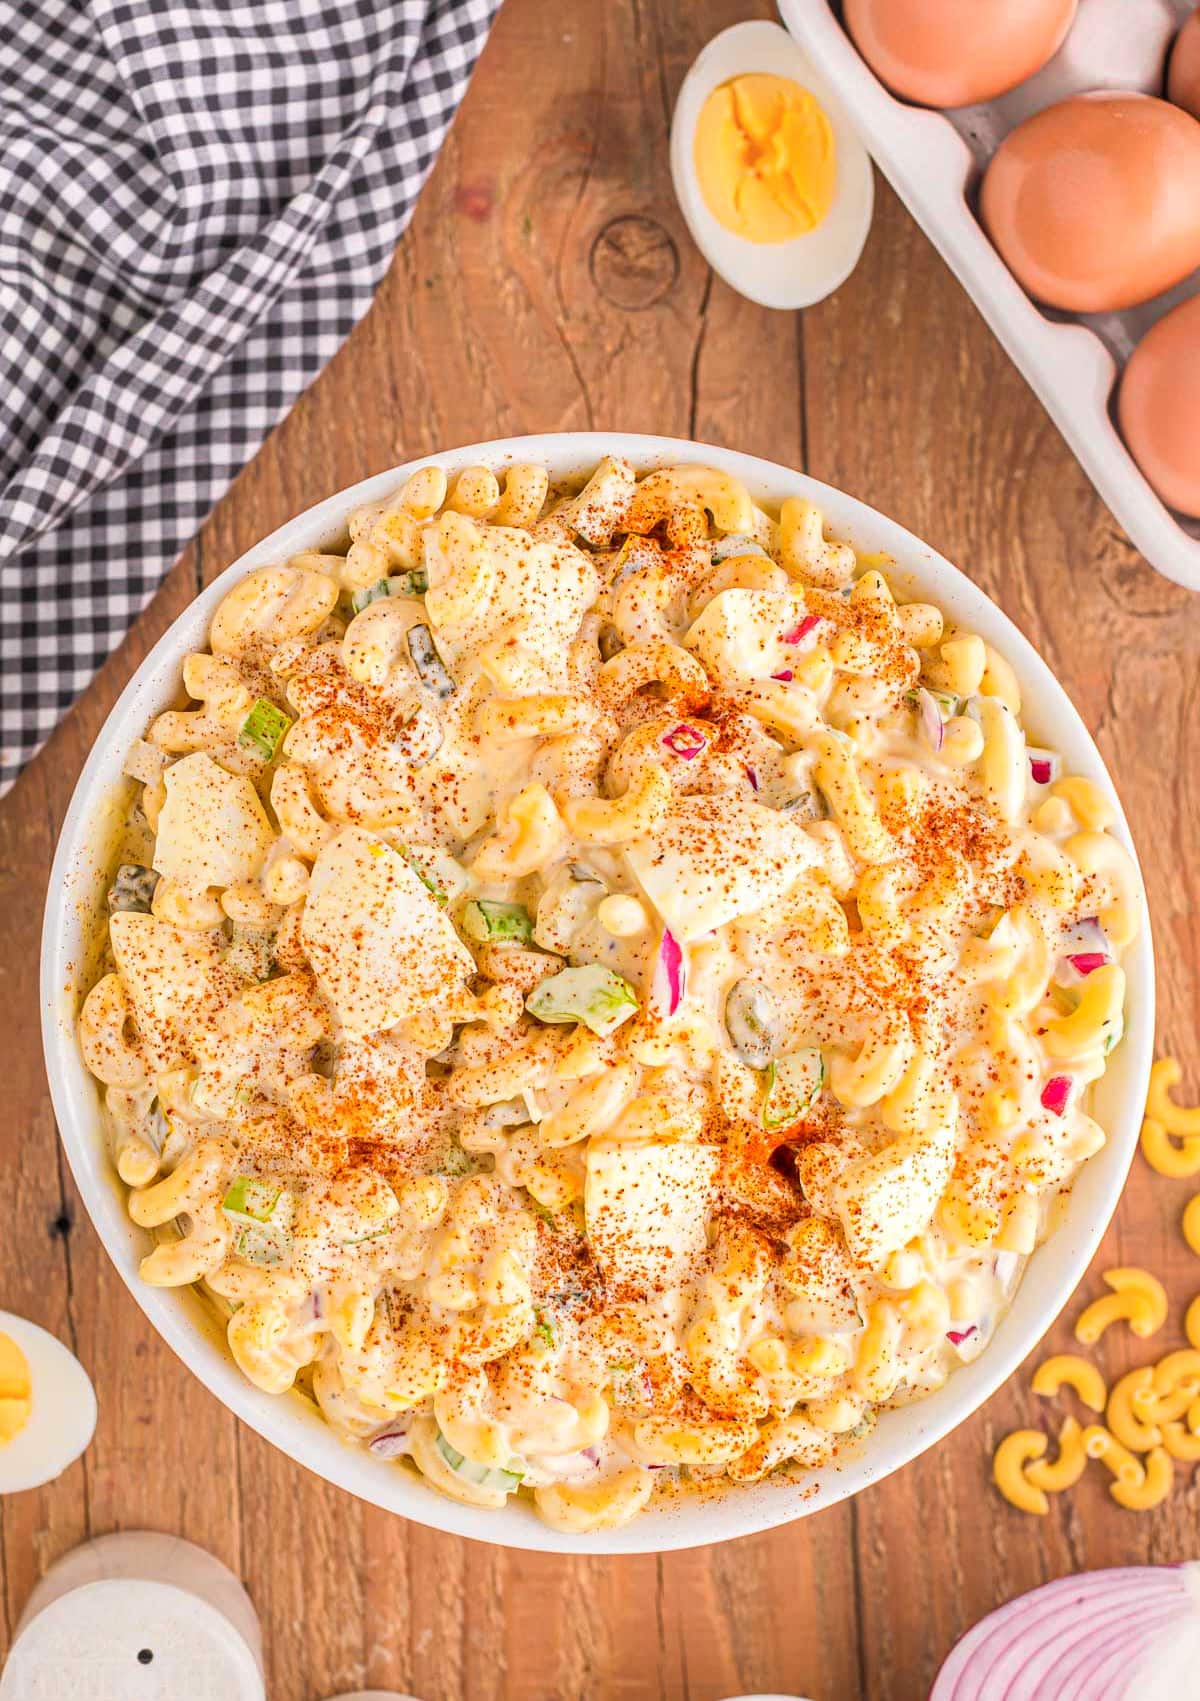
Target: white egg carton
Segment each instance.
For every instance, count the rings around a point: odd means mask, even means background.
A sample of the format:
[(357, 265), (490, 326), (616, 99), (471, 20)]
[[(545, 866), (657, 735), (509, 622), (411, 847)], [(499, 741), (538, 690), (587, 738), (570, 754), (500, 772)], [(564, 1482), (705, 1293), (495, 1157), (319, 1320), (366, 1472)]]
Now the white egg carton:
[(889, 93), (862, 58), (830, 0), (778, 0), (780, 16), (849, 112), (875, 160), (976, 302), (994, 332), (1043, 403), (1094, 484), (1136, 547), (1160, 574), (1190, 589), (1200, 590), (1200, 521), (1185, 519), (1167, 509), (1148, 484), (1118, 434), (1112, 411), (1120, 368), (1147, 328), (1181, 300), (1200, 292), (1200, 272), (1143, 306), (1116, 313), (1079, 317), (1040, 307), (1029, 298), (992, 245), (974, 211), (982, 172), (1003, 137), (1026, 117), (1071, 95), (1102, 87), (1163, 94), (1166, 57), (1175, 32), (1195, 8), (1196, 0), (1082, 0), (1073, 28), (1060, 51), (1040, 72), (1006, 95), (979, 106), (942, 113), (910, 105)]

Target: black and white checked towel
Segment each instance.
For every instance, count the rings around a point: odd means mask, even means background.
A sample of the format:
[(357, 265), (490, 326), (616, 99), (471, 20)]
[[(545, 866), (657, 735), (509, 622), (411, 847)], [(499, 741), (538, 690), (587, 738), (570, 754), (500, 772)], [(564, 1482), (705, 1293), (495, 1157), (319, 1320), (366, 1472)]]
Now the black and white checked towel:
[(0, 793), (6, 788), (124, 634), (215, 501), (366, 310), (452, 117), (500, 0), (0, 0)]

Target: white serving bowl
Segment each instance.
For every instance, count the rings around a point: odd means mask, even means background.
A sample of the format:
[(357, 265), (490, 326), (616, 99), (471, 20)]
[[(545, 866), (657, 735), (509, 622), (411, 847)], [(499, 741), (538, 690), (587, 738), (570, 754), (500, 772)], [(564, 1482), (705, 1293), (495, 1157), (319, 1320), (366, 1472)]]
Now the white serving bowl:
[[(530, 436), (471, 446), (386, 471), (322, 502), (258, 543), (199, 596), (145, 659), (113, 709), (80, 776), (63, 827), (51, 875), (42, 946), (41, 995), (46, 1066), (61, 1137), (86, 1209), (121, 1276), (161, 1336), (226, 1406), (301, 1465), (374, 1504), (449, 1533), (532, 1550), (602, 1554), (658, 1552), (725, 1540), (768, 1529), (829, 1506), (887, 1476), (945, 1436), (1003, 1383), (1049, 1327), (1085, 1272), (1117, 1203), (1136, 1144), (1152, 1055), (1154, 1024), (1153, 961), (1148, 921), (1126, 960), (1129, 993), (1127, 1031), (1096, 1091), (1097, 1114), (1111, 1137), (1082, 1171), (1059, 1232), (1035, 1254), (1012, 1305), (987, 1350), (926, 1400), (885, 1414), (858, 1453), (792, 1484), (770, 1480), (707, 1500), (681, 1498), (615, 1532), (583, 1536), (552, 1531), (521, 1501), (499, 1512), (472, 1508), (440, 1496), (409, 1471), (342, 1442), (303, 1396), (271, 1397), (247, 1383), (228, 1355), (214, 1314), (194, 1290), (165, 1290), (142, 1285), (136, 1272), (148, 1238), (128, 1220), (123, 1194), (102, 1138), (97, 1085), (83, 1065), (74, 1029), (87, 983), (95, 916), (111, 871), (110, 848), (131, 787), (121, 776), (124, 755), (155, 714), (178, 698), (182, 659), (204, 644), (219, 599), (248, 571), (339, 540), (350, 510), (390, 494), (416, 466), (435, 462), (450, 472), (482, 462), (499, 471), (518, 460), (544, 463), (556, 478), (585, 473), (607, 452), (625, 456), (641, 469), (690, 461), (720, 467), (742, 479), (754, 497), (773, 505), (792, 494), (819, 504), (834, 534), (864, 551), (887, 551), (898, 564), (894, 580), (905, 593), (927, 595), (961, 624), (978, 632), (1012, 661), (1022, 685), (1026, 720), (1038, 743), (1061, 749), (1068, 769), (1094, 779), (1116, 802), (1114, 788), (1084, 724), (1044, 662), (1009, 620), (967, 577), (907, 531), (858, 500), (794, 471), (747, 455), (670, 439), (613, 432)], [(1119, 803), (1117, 835), (1134, 850)]]

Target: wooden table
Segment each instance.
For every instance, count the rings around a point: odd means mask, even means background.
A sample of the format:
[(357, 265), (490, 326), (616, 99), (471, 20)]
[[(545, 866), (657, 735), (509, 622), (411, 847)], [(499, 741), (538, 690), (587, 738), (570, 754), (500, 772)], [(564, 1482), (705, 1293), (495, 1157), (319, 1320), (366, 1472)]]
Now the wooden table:
[[(90, 1454), (52, 1487), (0, 1502), (1, 1629), (10, 1633), (34, 1580), (64, 1550), (93, 1533), (142, 1525), (177, 1532), (208, 1547), (243, 1576), (263, 1616), (273, 1701), (310, 1701), (359, 1685), (407, 1688), (431, 1701), (686, 1697), (783, 1690), (827, 1701), (919, 1701), (956, 1636), (1000, 1601), (1056, 1574), (1087, 1566), (1196, 1557), (1198, 1491), (1184, 1483), (1160, 1513), (1129, 1515), (1110, 1503), (1098, 1472), (1039, 1521), (1008, 1509), (989, 1486), (988, 1457), (997, 1436), (1039, 1416), (1023, 1374), (935, 1451), (853, 1502), (757, 1539), (662, 1558), (561, 1560), (457, 1541), (382, 1514), (315, 1480), (232, 1419), (157, 1339), (117, 1279), (82, 1211), (59, 1151), (43, 1077), (35, 986), (41, 903), (55, 835), (83, 757), (131, 669), (200, 585), (287, 516), (359, 477), (434, 448), (520, 431), (614, 426), (729, 444), (804, 468), (889, 512), (961, 565), (1020, 623), (1060, 675), (1099, 741), (1132, 816), (1153, 904), (1160, 967), (1160, 1043), (1188, 1060), (1193, 1096), (1200, 1092), (1200, 857), (1200, 601), (1155, 576), (1138, 557), (945, 266), (884, 185), (863, 263), (833, 299), (798, 317), (751, 307), (714, 279), (689, 241), (668, 180), (667, 129), (674, 93), (694, 53), (718, 28), (770, 9), (764, 0), (507, 0), (462, 112), (374, 309), (214, 513), (128, 641), (0, 810), (0, 972), (3, 976), (6, 1179), (0, 1194), (0, 1302), (71, 1340), (96, 1379), (102, 1418)], [(1187, 1295), (1199, 1286), (1175, 1224), (1188, 1185), (1154, 1179), (1139, 1159), (1100, 1263), (1145, 1261)]]

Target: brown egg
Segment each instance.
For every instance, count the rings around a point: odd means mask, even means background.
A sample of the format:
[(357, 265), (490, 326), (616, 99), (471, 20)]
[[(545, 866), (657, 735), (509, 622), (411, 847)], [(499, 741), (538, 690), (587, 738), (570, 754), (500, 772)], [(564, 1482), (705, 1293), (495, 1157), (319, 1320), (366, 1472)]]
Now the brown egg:
[(1050, 305), (1079, 313), (1103, 312), (1140, 303), (1177, 283), (1200, 264), (1200, 123), (1168, 102), (1138, 94), (1098, 92), (1071, 98), (1033, 116), (1009, 134), (992, 159), (982, 184), (982, 220), (1008, 266), (1032, 296)]
[(1185, 23), (1176, 39), (1169, 62), (1167, 92), (1170, 100), (1200, 120), (1200, 11), (1196, 11)]
[(1200, 300), (1200, 296), (1182, 303), (1158, 321), (1140, 342), (1127, 364), (1119, 391), (1118, 416), (1127, 445), (1149, 482), (1167, 505), (1188, 515), (1200, 517)]
[(1077, 11), (1077, 0), (844, 0), (845, 23), (861, 53), (883, 82), (900, 96), (930, 107), (957, 107), (991, 99), (1033, 75), (1054, 55), (1066, 36)]

